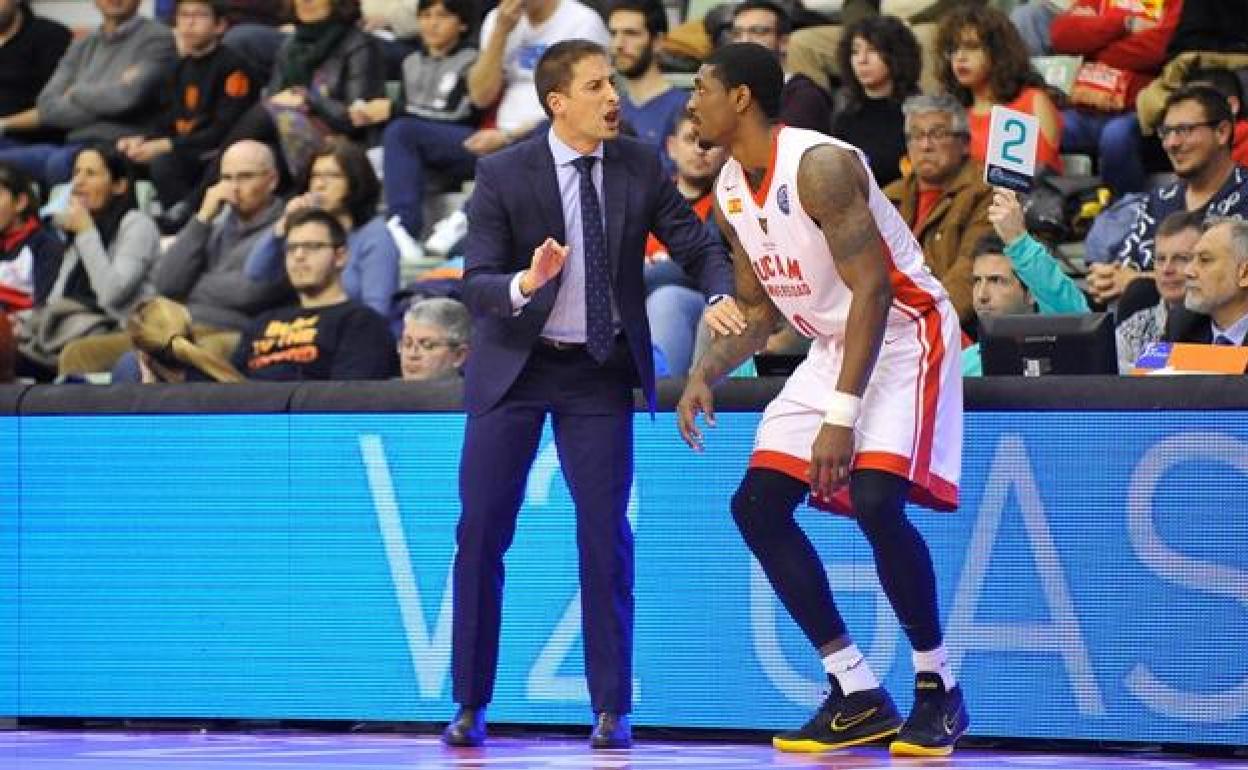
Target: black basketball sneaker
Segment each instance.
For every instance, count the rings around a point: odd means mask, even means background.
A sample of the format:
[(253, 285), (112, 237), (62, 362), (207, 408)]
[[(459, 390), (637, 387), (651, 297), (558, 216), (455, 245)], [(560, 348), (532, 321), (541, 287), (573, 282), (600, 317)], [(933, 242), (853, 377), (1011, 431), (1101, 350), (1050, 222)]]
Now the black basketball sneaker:
[(925, 757), (946, 756), (952, 753), (955, 743), (969, 728), (969, 719), (960, 685), (956, 685), (950, 690), (946, 690), (940, 676), (934, 673), (920, 672), (916, 674), (915, 701), (909, 717), (890, 746), (890, 751), (892, 755)]
[(830, 690), (824, 702), (808, 722), (799, 729), (774, 736), (772, 741), (774, 748), (788, 752), (824, 752), (873, 742), (895, 735), (902, 724), (901, 716), (888, 693), (881, 687), (844, 695), (834, 675), (829, 675)]

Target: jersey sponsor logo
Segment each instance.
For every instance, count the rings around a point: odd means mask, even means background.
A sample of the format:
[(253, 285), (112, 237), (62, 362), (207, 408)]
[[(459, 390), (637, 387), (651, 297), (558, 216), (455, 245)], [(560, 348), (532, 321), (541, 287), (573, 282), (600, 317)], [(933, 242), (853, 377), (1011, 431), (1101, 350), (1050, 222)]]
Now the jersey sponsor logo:
[(786, 215), (790, 214), (789, 192), (787, 184), (783, 184), (777, 189), (776, 196), (777, 205), (781, 212)]
[(758, 222), (760, 227), (765, 234), (769, 234), (768, 231), (768, 223), (766, 218), (762, 217), (758, 217)]
[(728, 207), (728, 214), (741, 214), (743, 209), (742, 199), (737, 197), (733, 197), (728, 199), (727, 203)]

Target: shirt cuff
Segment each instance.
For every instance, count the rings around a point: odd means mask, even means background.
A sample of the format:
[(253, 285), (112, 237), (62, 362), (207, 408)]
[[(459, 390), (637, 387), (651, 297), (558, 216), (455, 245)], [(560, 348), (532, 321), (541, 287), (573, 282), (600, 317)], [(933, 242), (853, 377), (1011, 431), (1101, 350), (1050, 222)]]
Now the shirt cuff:
[(519, 271), (513, 277), (509, 285), (509, 289), (511, 304), (513, 310), (513, 314), (518, 315), (523, 308), (530, 302), (531, 298), (523, 295), (520, 288), (520, 284), (524, 271)]

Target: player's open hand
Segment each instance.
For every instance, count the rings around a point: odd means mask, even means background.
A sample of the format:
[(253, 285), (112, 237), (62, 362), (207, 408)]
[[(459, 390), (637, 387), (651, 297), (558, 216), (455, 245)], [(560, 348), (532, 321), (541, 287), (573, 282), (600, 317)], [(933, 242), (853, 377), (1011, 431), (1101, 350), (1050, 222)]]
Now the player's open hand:
[(712, 390), (700, 376), (690, 376), (676, 408), (679, 431), (686, 444), (696, 451), (703, 451), (703, 435), (697, 424), (697, 415), (703, 414), (709, 427), (715, 427), (714, 402)]
[(703, 319), (714, 336), (725, 336), (738, 335), (744, 333), (747, 327), (746, 318), (733, 298), (728, 296), (707, 307)]
[(828, 501), (838, 489), (848, 482), (854, 455), (854, 432), (852, 428), (823, 423), (812, 447), (809, 475), (812, 496), (823, 501)]

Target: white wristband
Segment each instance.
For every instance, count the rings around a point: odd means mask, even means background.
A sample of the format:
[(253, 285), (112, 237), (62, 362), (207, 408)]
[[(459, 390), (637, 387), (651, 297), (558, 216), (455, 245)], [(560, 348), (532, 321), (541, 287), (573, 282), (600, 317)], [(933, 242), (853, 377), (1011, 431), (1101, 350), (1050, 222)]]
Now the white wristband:
[(823, 423), (850, 428), (855, 427), (861, 404), (861, 398), (853, 395), (838, 391), (833, 391), (823, 418)]

